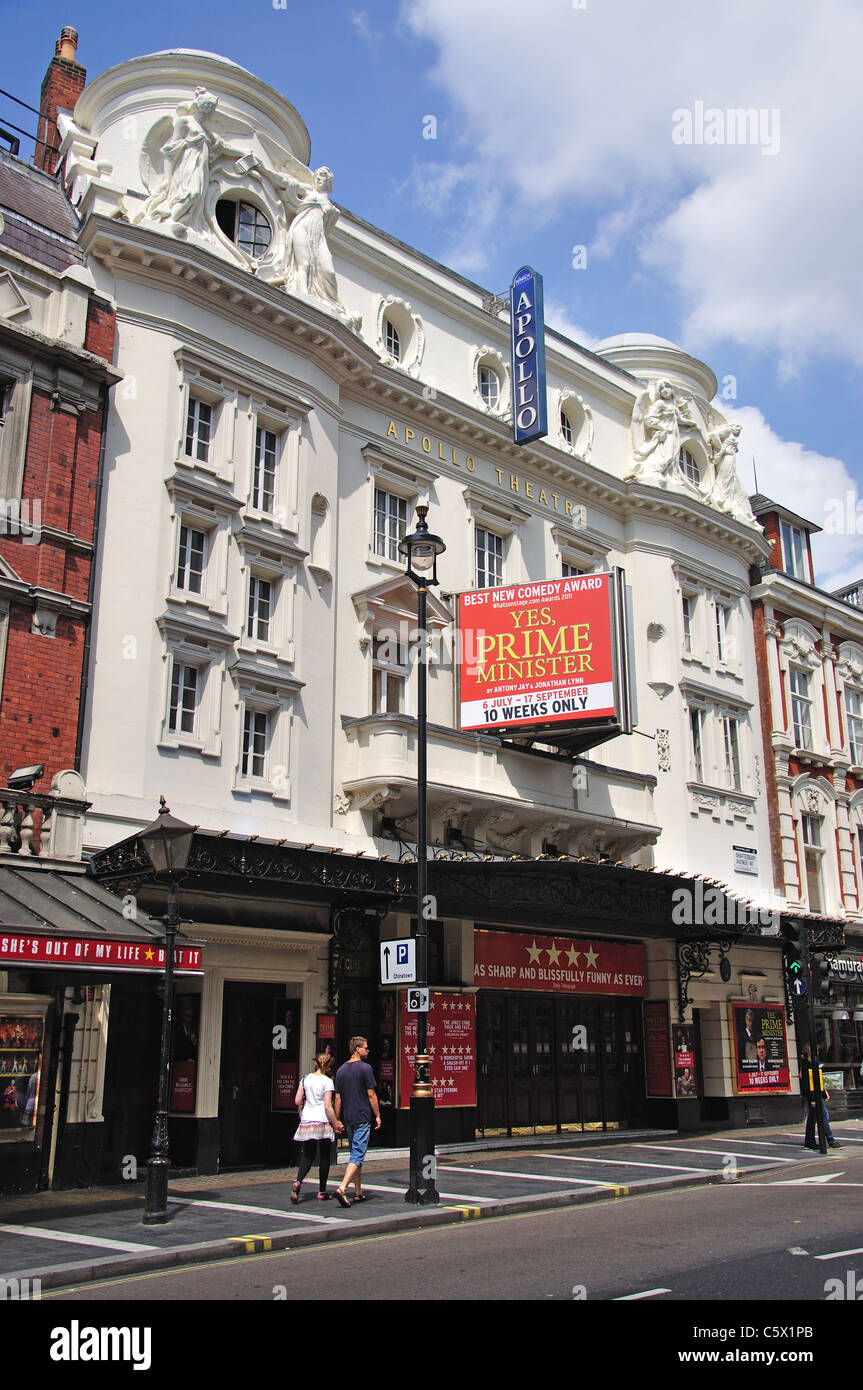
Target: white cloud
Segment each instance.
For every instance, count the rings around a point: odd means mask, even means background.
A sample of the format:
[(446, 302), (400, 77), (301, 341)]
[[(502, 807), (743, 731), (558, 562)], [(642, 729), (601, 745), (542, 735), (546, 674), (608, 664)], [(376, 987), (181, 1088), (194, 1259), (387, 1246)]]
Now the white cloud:
[(755, 470), (759, 492), (780, 503), (822, 528), (822, 533), (813, 537), (813, 556), (818, 587), (832, 590), (863, 576), (863, 497), (857, 510), (857, 487), (842, 460), (819, 454), (798, 442), (781, 439), (756, 407), (730, 407), (727, 401), (717, 400), (715, 404), (721, 413), (742, 426), (738, 459), (738, 472), (742, 486), (750, 492), (755, 491)]
[[(415, 34), (436, 44), (437, 56), (431, 75), (448, 99), (453, 144), (435, 176), (443, 193), (436, 206), (444, 220), (459, 214), (454, 244), (463, 264), (483, 268), (499, 225), (534, 227), (560, 213), (588, 209), (598, 224), (592, 253), (612, 257), (625, 238), (637, 248), (644, 271), (676, 287), (685, 310), (684, 341), (698, 351), (721, 339), (776, 353), (780, 372), (797, 372), (812, 354), (834, 355), (863, 366), (863, 283), (859, 254), (863, 189), (858, 173), (857, 136), (863, 122), (863, 88), (857, 71), (863, 44), (863, 9), (857, 0), (725, 0), (722, 6), (667, 0), (657, 7), (638, 0), (590, 0), (585, 10), (554, 0), (476, 0), (405, 0), (401, 16)], [(766, 112), (762, 135), (774, 152), (763, 154), (761, 144), (675, 144), (675, 112), (708, 111), (748, 109)]]

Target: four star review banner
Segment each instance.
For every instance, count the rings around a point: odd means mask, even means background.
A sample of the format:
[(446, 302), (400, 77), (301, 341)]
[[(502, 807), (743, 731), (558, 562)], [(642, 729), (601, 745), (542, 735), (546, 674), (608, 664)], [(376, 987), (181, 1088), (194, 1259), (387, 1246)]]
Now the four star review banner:
[(479, 590), (459, 595), (458, 620), (459, 724), (462, 730), (553, 732), (557, 736), (573, 730), (586, 737), (594, 729), (593, 743), (629, 729), (626, 670), (622, 571), (616, 571)]

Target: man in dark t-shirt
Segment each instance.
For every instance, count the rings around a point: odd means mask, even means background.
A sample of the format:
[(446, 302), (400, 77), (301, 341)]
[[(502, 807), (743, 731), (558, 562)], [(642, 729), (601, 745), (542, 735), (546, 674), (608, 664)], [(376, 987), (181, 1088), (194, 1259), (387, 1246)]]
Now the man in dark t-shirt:
[(369, 1045), (364, 1037), (355, 1037), (350, 1040), (351, 1057), (336, 1073), (335, 1084), (336, 1091), (335, 1108), (336, 1117), (344, 1122), (350, 1146), (349, 1159), (342, 1182), (336, 1189), (336, 1199), (343, 1208), (352, 1205), (346, 1194), (347, 1187), (353, 1180), (355, 1191), (355, 1202), (366, 1201), (362, 1191), (362, 1177), (361, 1170), (370, 1138), (372, 1113), (374, 1114), (376, 1131), (382, 1125), (376, 1090), (376, 1081), (372, 1068), (368, 1065)]

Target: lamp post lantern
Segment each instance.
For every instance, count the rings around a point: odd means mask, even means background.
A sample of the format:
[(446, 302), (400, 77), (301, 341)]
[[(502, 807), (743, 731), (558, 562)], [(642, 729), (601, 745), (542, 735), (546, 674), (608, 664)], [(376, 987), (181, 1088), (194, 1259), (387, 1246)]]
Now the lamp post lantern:
[[(429, 587), (437, 585), (437, 557), (447, 549), (441, 538), (429, 532), (426, 518), (428, 507), (417, 506), (418, 528), (399, 543), (399, 553), (406, 558), (406, 573), (416, 586), (418, 607), (417, 716), (417, 878), (416, 983), (419, 988), (428, 986), (428, 954), (427, 843), (426, 805), (427, 797), (427, 596)], [(434, 1106), (430, 1074), (426, 1012), (417, 1013), (417, 1036), (413, 1087), (410, 1102), (410, 1179), (405, 1201), (416, 1204), (436, 1204), (439, 1200), (435, 1179)]]
[(178, 908), (177, 881), (185, 875), (195, 828), (173, 817), (165, 802), (161, 796), (158, 818), (139, 835), (157, 875), (168, 875), (168, 895), (163, 920), (165, 931), (165, 966), (160, 1047), (159, 1077), (157, 1107), (148, 1166), (143, 1224), (163, 1224), (168, 1218), (167, 1198), (170, 1163), (168, 1148), (168, 1106), (171, 1060), (174, 948), (180, 925)]

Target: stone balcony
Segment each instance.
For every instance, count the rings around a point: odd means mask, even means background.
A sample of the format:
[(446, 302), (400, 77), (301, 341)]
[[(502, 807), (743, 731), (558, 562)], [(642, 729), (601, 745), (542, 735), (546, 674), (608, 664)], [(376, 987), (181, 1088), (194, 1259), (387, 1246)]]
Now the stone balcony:
[(11, 788), (0, 788), (0, 853), (9, 864), (16, 858), (80, 862), (82, 853), (85, 814), (90, 804), (86, 799), (84, 783), (79, 774), (71, 770), (64, 770), (55, 774), (48, 794), (38, 794), (31, 790), (22, 791)]
[[(655, 842), (660, 832), (652, 804), (655, 778), (555, 753), (512, 746), (490, 736), (430, 724), (428, 731), (428, 823), (431, 843), (445, 844), (455, 836), (494, 853), (538, 855), (552, 845), (559, 854), (622, 859)], [(417, 719), (399, 713), (341, 719), (346, 741), (339, 758), (337, 810), (348, 818), (348, 828), (356, 833), (379, 834), (380, 816), (393, 823), (406, 839), (416, 838)]]

